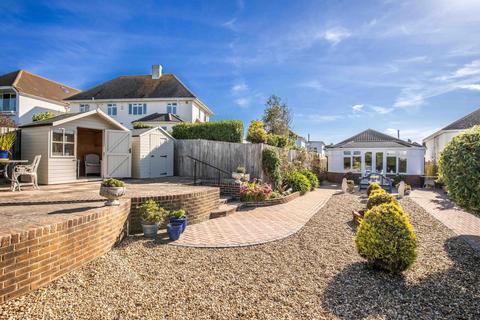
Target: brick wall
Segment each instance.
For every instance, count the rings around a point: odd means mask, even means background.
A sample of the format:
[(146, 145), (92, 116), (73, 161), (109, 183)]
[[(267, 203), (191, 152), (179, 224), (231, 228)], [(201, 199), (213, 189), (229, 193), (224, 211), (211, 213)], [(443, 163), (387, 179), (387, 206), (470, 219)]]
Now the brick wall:
[(81, 214), (77, 214), (66, 221), (62, 221), (48, 226), (33, 228), (22, 232), (1, 237), (0, 242), (0, 303), (45, 285), (68, 272), (108, 252), (114, 244), (121, 240), (126, 233), (127, 225), (127, 219), (130, 207), (130, 200), (122, 200), (119, 207), (104, 207), (87, 211)]
[(219, 188), (210, 188), (200, 191), (193, 191), (187, 194), (180, 194), (164, 196), (150, 196), (131, 198), (131, 212), (129, 220), (130, 233), (141, 233), (142, 231), (140, 216), (137, 206), (148, 199), (153, 199), (162, 207), (168, 210), (176, 210), (182, 208), (186, 210), (189, 224), (193, 224), (204, 221), (209, 219), (209, 215), (214, 209), (218, 208), (219, 202)]
[[(406, 175), (405, 178), (407, 184), (409, 184), (413, 187), (422, 187), (423, 183), (423, 179), (421, 176), (417, 175)], [(327, 172), (327, 180), (331, 182), (337, 183), (341, 183), (343, 178), (345, 175), (345, 173), (343, 173)], [(358, 183), (358, 179), (360, 176), (360, 174), (353, 174), (355, 177), (355, 181), (356, 185)], [(387, 177), (392, 178), (395, 176), (393, 175), (388, 175), (387, 173)]]
[(300, 192), (295, 192), (281, 198), (271, 199), (263, 201), (257, 202), (244, 202), (242, 203), (242, 207), (261, 207), (277, 205), (287, 203), (297, 198), (301, 195)]
[(223, 196), (231, 197), (234, 199), (239, 199), (240, 197), (240, 188), (241, 184), (240, 183), (236, 183), (233, 179), (225, 179), (220, 182), (220, 185), (217, 181), (213, 180), (202, 180), (202, 185), (211, 186), (212, 186), (220, 188), (220, 194)]

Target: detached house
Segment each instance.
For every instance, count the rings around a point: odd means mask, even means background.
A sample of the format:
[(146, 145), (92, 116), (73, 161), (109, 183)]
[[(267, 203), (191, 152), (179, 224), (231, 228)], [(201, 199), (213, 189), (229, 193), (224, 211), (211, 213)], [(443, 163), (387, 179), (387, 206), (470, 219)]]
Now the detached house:
[(19, 70), (6, 74), (0, 76), (0, 113), (12, 118), (18, 124), (28, 123), (32, 121), (32, 116), (37, 113), (47, 111), (51, 111), (57, 113), (62, 113), (66, 112), (67, 103), (63, 100), (81, 91), (68, 86), (42, 77), (31, 73), (25, 70)]
[(328, 160), (328, 169), (327, 176), (330, 181), (340, 182), (346, 173), (351, 172), (358, 176), (364, 175), (369, 172), (373, 172), (382, 173), (390, 176), (398, 174), (405, 175), (407, 183), (416, 186), (421, 185), (421, 177), (424, 173), (424, 160), (425, 148), (417, 143), (413, 143), (396, 138), (371, 129), (369, 129), (325, 149)]
[(426, 152), (425, 161), (431, 161), (437, 163), (440, 158), (441, 153), (447, 144), (449, 142), (456, 136), (466, 130), (476, 125), (480, 125), (480, 107), (478, 109), (467, 115), (457, 120), (427, 137), (428, 138), (423, 139), (423, 143), (426, 148)]
[(70, 103), (71, 112), (86, 112), (90, 110), (99, 109), (107, 114), (126, 127), (132, 128), (132, 122), (143, 121), (157, 122), (163, 127), (170, 130), (173, 125), (179, 122), (207, 122), (214, 113), (200, 100), (173, 74), (162, 74), (162, 66), (155, 64), (152, 68), (152, 75), (120, 76), (90, 89), (67, 98), (66, 101)]

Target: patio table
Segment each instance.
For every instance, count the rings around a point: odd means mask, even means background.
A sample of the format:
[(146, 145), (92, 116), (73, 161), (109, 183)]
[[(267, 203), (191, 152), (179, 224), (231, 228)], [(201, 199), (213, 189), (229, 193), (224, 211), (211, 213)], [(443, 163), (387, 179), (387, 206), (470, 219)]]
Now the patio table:
[(0, 160), (0, 165), (3, 165), (4, 168), (3, 173), (4, 177), (9, 181), (11, 181), (11, 177), (8, 176), (8, 169), (10, 165), (16, 166), (14, 165), (22, 163), (28, 163), (28, 160)]

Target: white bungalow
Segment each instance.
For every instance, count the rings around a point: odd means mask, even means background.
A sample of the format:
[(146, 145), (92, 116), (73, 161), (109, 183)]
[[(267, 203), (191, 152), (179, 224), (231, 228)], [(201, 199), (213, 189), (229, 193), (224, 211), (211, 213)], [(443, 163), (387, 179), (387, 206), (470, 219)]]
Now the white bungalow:
[(328, 179), (335, 182), (340, 182), (343, 177), (347, 172), (351, 172), (358, 176), (363, 175), (369, 172), (376, 172), (391, 175), (401, 174), (406, 176), (407, 183), (417, 186), (421, 184), (420, 176), (424, 175), (424, 162), (425, 148), (417, 143), (407, 142), (371, 129), (368, 129), (335, 145), (327, 147), (326, 152), (328, 160)]
[[(105, 177), (113, 177), (120, 178), (131, 177), (131, 132), (125, 127), (98, 109), (82, 113), (67, 113), (45, 120), (25, 124), (21, 126), (21, 150), (22, 158), (31, 162), (36, 155), (42, 156), (38, 170), (38, 184), (51, 184), (66, 183), (87, 180), (93, 176), (86, 177), (86, 174), (93, 171), (97, 179)], [(98, 169), (91, 171), (87, 170), (86, 162)]]

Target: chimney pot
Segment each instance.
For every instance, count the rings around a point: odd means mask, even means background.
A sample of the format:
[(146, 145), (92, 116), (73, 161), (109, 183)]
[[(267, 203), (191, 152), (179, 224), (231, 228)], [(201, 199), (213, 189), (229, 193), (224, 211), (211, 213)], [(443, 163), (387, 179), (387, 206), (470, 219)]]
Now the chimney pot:
[(154, 64), (156, 65), (152, 65), (152, 79), (159, 79), (161, 77), (162, 73), (162, 66), (158, 64)]

